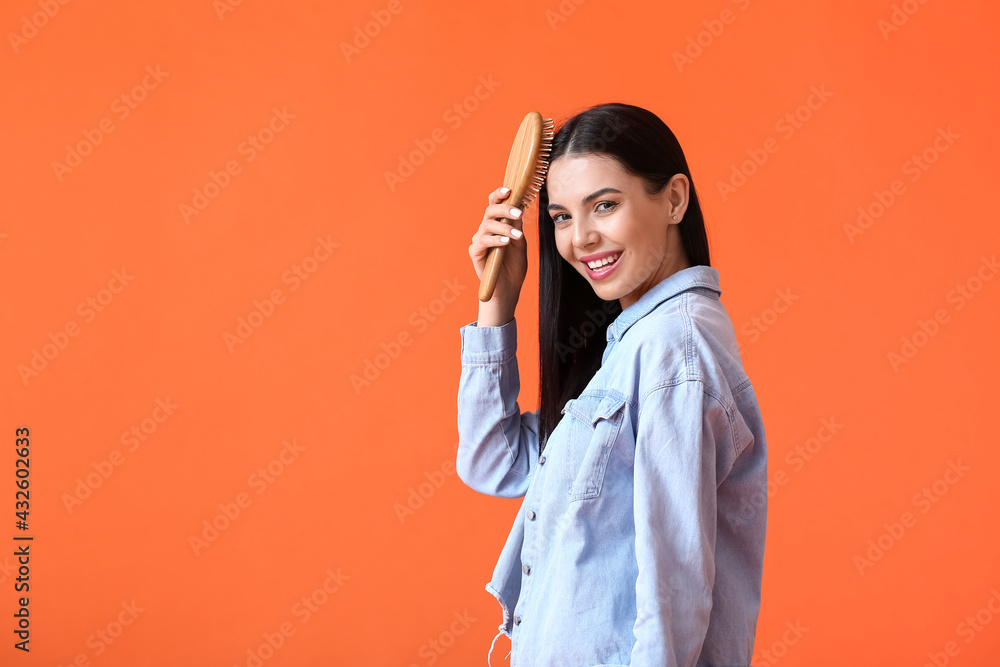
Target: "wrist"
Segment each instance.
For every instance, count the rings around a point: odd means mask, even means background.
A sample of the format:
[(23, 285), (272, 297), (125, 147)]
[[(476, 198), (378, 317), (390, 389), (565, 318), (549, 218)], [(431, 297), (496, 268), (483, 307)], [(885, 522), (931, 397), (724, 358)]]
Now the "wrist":
[(502, 301), (495, 298), (485, 302), (480, 302), (479, 307), (479, 314), (477, 322), (477, 326), (501, 326), (508, 323), (514, 319), (516, 305), (516, 301), (512, 303)]

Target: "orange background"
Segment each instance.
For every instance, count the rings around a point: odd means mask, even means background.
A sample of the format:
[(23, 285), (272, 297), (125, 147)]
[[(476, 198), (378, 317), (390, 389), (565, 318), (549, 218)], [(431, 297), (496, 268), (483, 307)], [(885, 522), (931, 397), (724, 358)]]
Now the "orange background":
[[(527, 110), (560, 120), (594, 104), (619, 100), (652, 109), (678, 134), (704, 206), (715, 267), (765, 418), (772, 478), (765, 573), (753, 665), (925, 664), (988, 665), (1000, 652), (1000, 544), (997, 534), (996, 331), (1000, 283), (982, 263), (1000, 250), (995, 212), (1000, 9), (988, 2), (708, 2), (692, 3), (524, 2), (476, 6), (457, 2), (119, 3), (10, 0), (0, 12), (3, 95), (0, 261), (3, 349), (0, 492), (0, 663), (7, 665), (252, 665), (255, 651), (264, 665), (482, 665), (502, 612), (485, 588), (520, 500), (479, 496), (454, 476), (460, 326), (477, 319), (476, 278), (467, 251), (491, 190), (500, 185), (511, 141)], [(15, 577), (15, 427), (31, 428), (31, 652), (14, 650)], [(533, 210), (526, 225), (531, 265), (518, 311), (523, 410), (537, 409), (537, 236)], [(878, 199), (892, 204), (852, 237), (860, 206), (878, 212)], [(190, 543), (213, 521), (224, 528), (199, 548)], [(501, 665), (511, 645), (502, 637), (492, 656)], [(233, 343), (241, 317), (258, 323)], [(927, 170), (914, 170), (913, 156), (926, 152)], [(793, 299), (775, 311), (779, 290)], [(842, 425), (830, 438), (823, 419)], [(946, 475), (951, 460), (968, 470)]]

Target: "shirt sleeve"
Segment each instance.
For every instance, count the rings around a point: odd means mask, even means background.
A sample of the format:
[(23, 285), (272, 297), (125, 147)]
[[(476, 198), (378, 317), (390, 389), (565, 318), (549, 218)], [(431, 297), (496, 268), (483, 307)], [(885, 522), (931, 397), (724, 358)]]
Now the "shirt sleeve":
[(483, 494), (501, 497), (524, 497), (539, 454), (538, 412), (521, 412), (517, 400), (520, 388), (516, 354), (516, 321), (512, 320), (504, 325), (480, 327), (474, 322), (462, 327), (460, 331), (462, 341), (461, 358), (462, 367), (458, 395), (458, 417), (459, 445), (456, 457), (456, 472), (466, 485)]
[(706, 393), (700, 380), (690, 380), (652, 390), (645, 398), (639, 412), (634, 465), (634, 520), (638, 574), (636, 584), (637, 617), (633, 628), (636, 640), (631, 657), (631, 667), (693, 667), (698, 661), (708, 628), (713, 596), (717, 518), (716, 442), (727, 438), (727, 418), (720, 402)]

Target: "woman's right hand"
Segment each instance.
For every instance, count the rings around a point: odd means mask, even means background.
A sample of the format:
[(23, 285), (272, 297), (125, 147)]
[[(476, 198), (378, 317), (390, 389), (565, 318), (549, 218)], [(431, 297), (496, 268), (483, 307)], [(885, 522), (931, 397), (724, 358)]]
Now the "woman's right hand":
[[(477, 275), (481, 282), (485, 266), (488, 252), (491, 247), (506, 246), (492, 300), (500, 299), (512, 304), (516, 303), (527, 272), (527, 247), (522, 228), (523, 209), (518, 217), (514, 217), (511, 204), (500, 203), (511, 194), (503, 188), (498, 188), (489, 195), (489, 204), (485, 210), (482, 223), (473, 237), (469, 250)], [(514, 225), (507, 224), (503, 219), (510, 220)]]

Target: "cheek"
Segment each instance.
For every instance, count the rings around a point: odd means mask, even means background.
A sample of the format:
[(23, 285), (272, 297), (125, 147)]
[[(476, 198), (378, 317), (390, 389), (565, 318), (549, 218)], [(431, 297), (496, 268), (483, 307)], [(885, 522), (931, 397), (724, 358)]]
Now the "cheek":
[(555, 234), (556, 238), (556, 250), (563, 259), (566, 259), (566, 254), (571, 250), (569, 242), (565, 235), (557, 231)]
[(616, 230), (615, 240), (617, 245), (628, 248), (635, 255), (661, 251), (666, 242), (665, 231), (662, 238), (648, 226), (634, 225), (623, 226)]
[(572, 245), (566, 234), (561, 234), (558, 230), (555, 234), (555, 240), (557, 251), (562, 258), (571, 263), (573, 262), (572, 251)]

